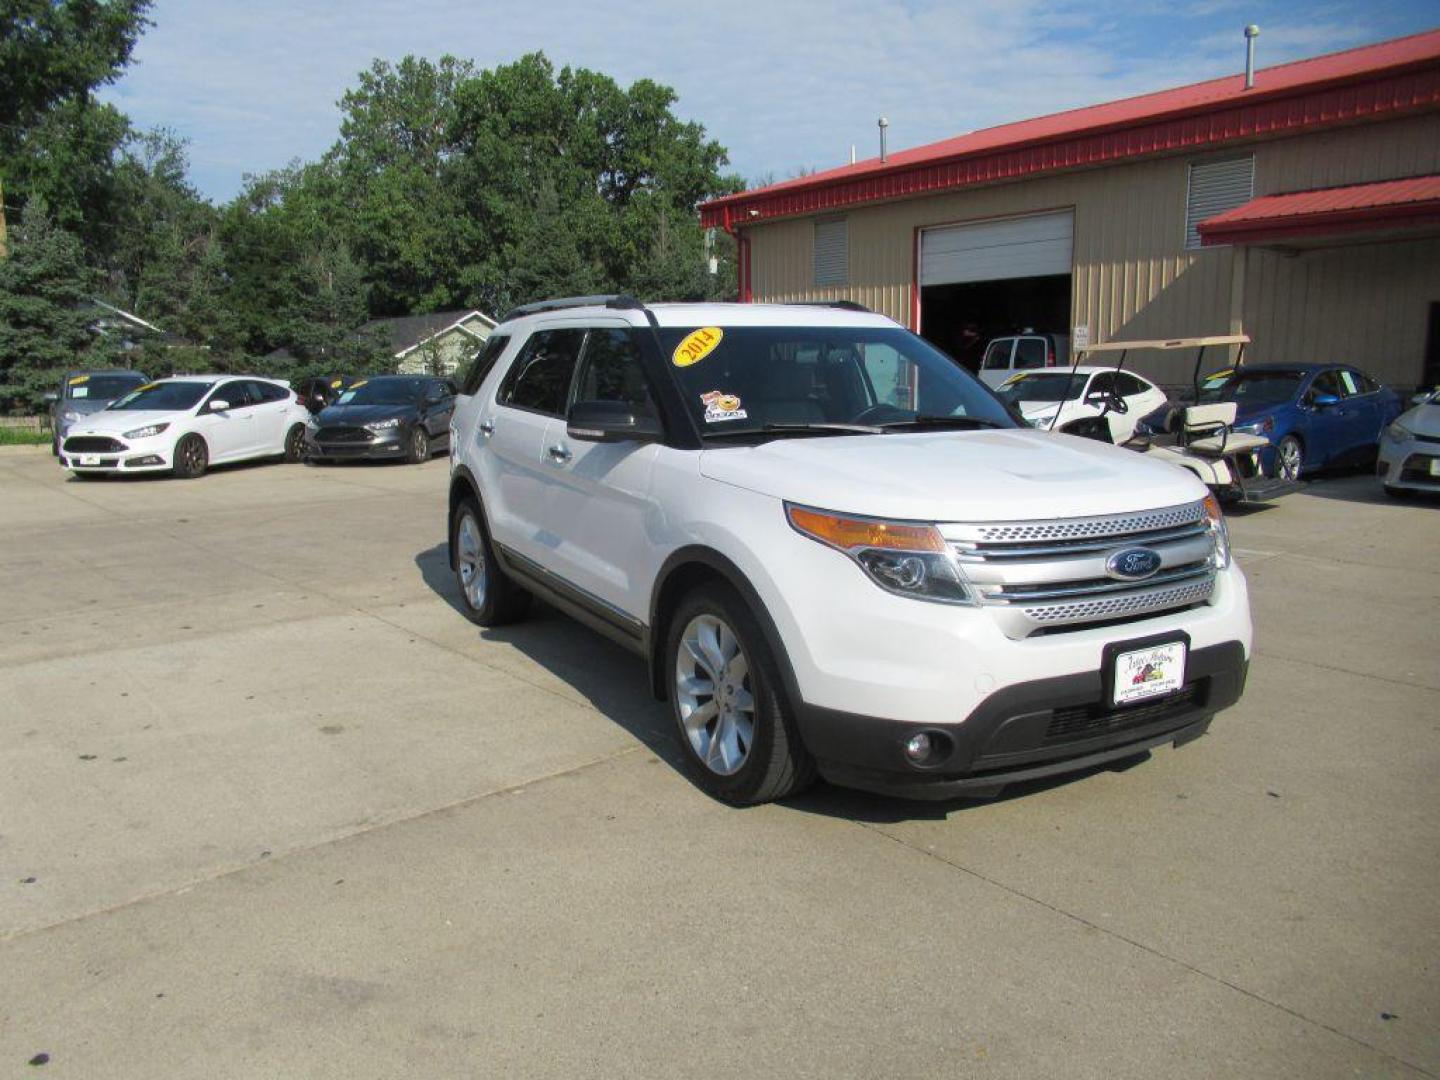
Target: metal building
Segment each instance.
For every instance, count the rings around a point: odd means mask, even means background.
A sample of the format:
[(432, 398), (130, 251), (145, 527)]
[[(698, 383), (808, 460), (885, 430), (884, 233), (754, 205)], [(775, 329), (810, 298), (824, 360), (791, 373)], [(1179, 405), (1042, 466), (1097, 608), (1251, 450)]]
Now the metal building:
[[(1030, 327), (1094, 342), (1247, 332), (1252, 338), (1248, 360), (1355, 362), (1398, 388), (1440, 382), (1440, 34), (1439, 30), (1258, 71), (1249, 87), (1241, 75), (997, 127), (713, 201), (702, 206), (702, 224), (726, 229), (738, 239), (741, 300), (853, 299), (896, 318), (969, 364), (989, 337)], [(1136, 364), (1164, 382), (1187, 378), (1154, 351)]]

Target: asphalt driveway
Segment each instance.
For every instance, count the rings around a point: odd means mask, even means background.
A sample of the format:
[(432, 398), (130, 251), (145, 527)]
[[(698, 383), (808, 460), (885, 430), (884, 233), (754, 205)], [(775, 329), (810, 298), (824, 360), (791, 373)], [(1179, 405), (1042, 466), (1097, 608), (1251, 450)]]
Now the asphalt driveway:
[(71, 481), (44, 451), (0, 451), (0, 1076), (138, 1077), (653, 1076), (1419, 1076), (1440, 1074), (1440, 663), (1440, 503), (1389, 503), (1367, 476), (1323, 480), (1272, 508), (1233, 517), (1232, 534), (1251, 582), (1259, 639), (1246, 697), (1197, 742), (1138, 763), (973, 804), (912, 804), (822, 788), (790, 803), (737, 812), (704, 798), (679, 770), (638, 660), (555, 614), (485, 633), (458, 614), (443, 557), (446, 465), (319, 468), (274, 465), (221, 470), (195, 483)]

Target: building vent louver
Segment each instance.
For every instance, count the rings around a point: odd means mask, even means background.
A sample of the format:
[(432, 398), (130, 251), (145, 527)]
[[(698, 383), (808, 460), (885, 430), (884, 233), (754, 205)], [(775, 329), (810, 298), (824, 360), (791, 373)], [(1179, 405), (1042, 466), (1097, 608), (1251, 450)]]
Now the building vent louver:
[(813, 267), (814, 285), (819, 286), (848, 285), (848, 222), (845, 217), (816, 220), (814, 227), (814, 252)]
[(1187, 207), (1185, 248), (1198, 250), (1202, 245), (1196, 226), (1202, 221), (1249, 202), (1253, 197), (1254, 158), (1248, 157), (1190, 165)]

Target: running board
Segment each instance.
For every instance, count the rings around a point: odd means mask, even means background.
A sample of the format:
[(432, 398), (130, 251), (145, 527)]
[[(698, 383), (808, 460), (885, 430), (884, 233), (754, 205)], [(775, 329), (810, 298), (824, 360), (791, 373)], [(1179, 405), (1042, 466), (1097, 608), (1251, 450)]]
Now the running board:
[(1252, 478), (1242, 478), (1237, 475), (1238, 485), (1242, 502), (1268, 502), (1299, 490), (1301, 485), (1300, 481), (1281, 478), (1260, 477)]

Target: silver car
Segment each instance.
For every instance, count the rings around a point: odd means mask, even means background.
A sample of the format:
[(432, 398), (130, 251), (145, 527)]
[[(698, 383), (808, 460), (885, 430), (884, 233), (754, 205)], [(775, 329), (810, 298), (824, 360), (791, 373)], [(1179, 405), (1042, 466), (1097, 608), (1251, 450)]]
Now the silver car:
[(52, 434), (51, 452), (57, 457), (68, 428), (83, 417), (98, 411), (146, 382), (146, 376), (140, 372), (128, 369), (107, 369), (103, 370), (79, 370), (66, 372), (62, 379), (60, 391), (47, 393), (43, 398), (50, 406)]
[(1386, 427), (1380, 440), (1377, 471), (1387, 494), (1396, 497), (1403, 497), (1418, 491), (1440, 493), (1440, 390), (1436, 390)]

